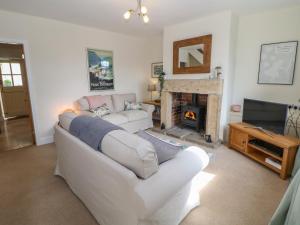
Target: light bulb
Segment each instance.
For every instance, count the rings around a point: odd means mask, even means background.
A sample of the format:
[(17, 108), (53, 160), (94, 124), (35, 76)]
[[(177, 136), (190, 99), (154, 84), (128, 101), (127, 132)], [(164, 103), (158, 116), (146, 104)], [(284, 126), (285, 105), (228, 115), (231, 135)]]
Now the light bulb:
[(129, 10), (127, 11), (126, 11), (124, 15), (124, 19), (128, 20), (128, 18), (129, 20), (131, 16), (131, 12)]
[(148, 11), (146, 7), (144, 6), (141, 7), (141, 12), (142, 14), (146, 14)]
[(144, 23), (148, 23), (149, 21), (149, 17), (146, 15), (144, 15), (143, 18)]

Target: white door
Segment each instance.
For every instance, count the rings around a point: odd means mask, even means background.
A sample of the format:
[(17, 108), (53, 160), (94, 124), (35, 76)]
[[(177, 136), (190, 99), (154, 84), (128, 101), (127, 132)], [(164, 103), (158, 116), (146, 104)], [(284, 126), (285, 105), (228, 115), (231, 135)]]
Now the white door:
[(0, 88), (3, 109), (3, 113), (5, 118), (14, 117), (18, 116), (29, 115), (28, 108), (26, 105), (26, 94), (24, 86), (24, 72), (25, 74), (24, 60), (2, 60), (0, 63), (0, 71), (1, 75), (0, 82)]

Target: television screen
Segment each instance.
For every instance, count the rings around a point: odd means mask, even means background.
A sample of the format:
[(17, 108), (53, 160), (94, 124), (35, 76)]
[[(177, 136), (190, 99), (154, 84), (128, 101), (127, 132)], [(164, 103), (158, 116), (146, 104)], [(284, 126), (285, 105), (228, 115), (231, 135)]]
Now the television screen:
[(255, 126), (280, 134), (284, 134), (286, 122), (288, 106), (289, 105), (268, 102), (248, 99), (244, 99), (243, 114), (243, 122), (248, 123)]

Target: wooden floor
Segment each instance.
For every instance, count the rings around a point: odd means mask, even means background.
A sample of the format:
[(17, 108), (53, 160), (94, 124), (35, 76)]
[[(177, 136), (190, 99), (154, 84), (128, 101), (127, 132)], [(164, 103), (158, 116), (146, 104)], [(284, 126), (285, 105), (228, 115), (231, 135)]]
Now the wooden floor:
[(27, 117), (23, 118), (21, 118), (0, 122), (0, 153), (10, 150), (13, 150), (33, 145), (33, 137), (30, 124), (30, 119)]

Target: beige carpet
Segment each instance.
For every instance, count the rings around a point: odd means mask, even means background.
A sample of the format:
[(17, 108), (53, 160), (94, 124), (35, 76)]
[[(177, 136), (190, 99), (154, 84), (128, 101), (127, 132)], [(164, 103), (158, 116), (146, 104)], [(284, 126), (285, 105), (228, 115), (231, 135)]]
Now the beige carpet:
[[(37, 147), (31, 147), (20, 150), (14, 150), (0, 154), (0, 225), (96, 225), (97, 223), (93, 217), (77, 197), (73, 194), (65, 183), (63, 179), (53, 176), (56, 156), (55, 146), (53, 144)], [(182, 225), (266, 225), (277, 206), (287, 186), (287, 181), (283, 181), (274, 173), (238, 153), (221, 146), (218, 150), (213, 150), (215, 156), (205, 172), (215, 176), (201, 191), (201, 206), (192, 211), (183, 222)]]

